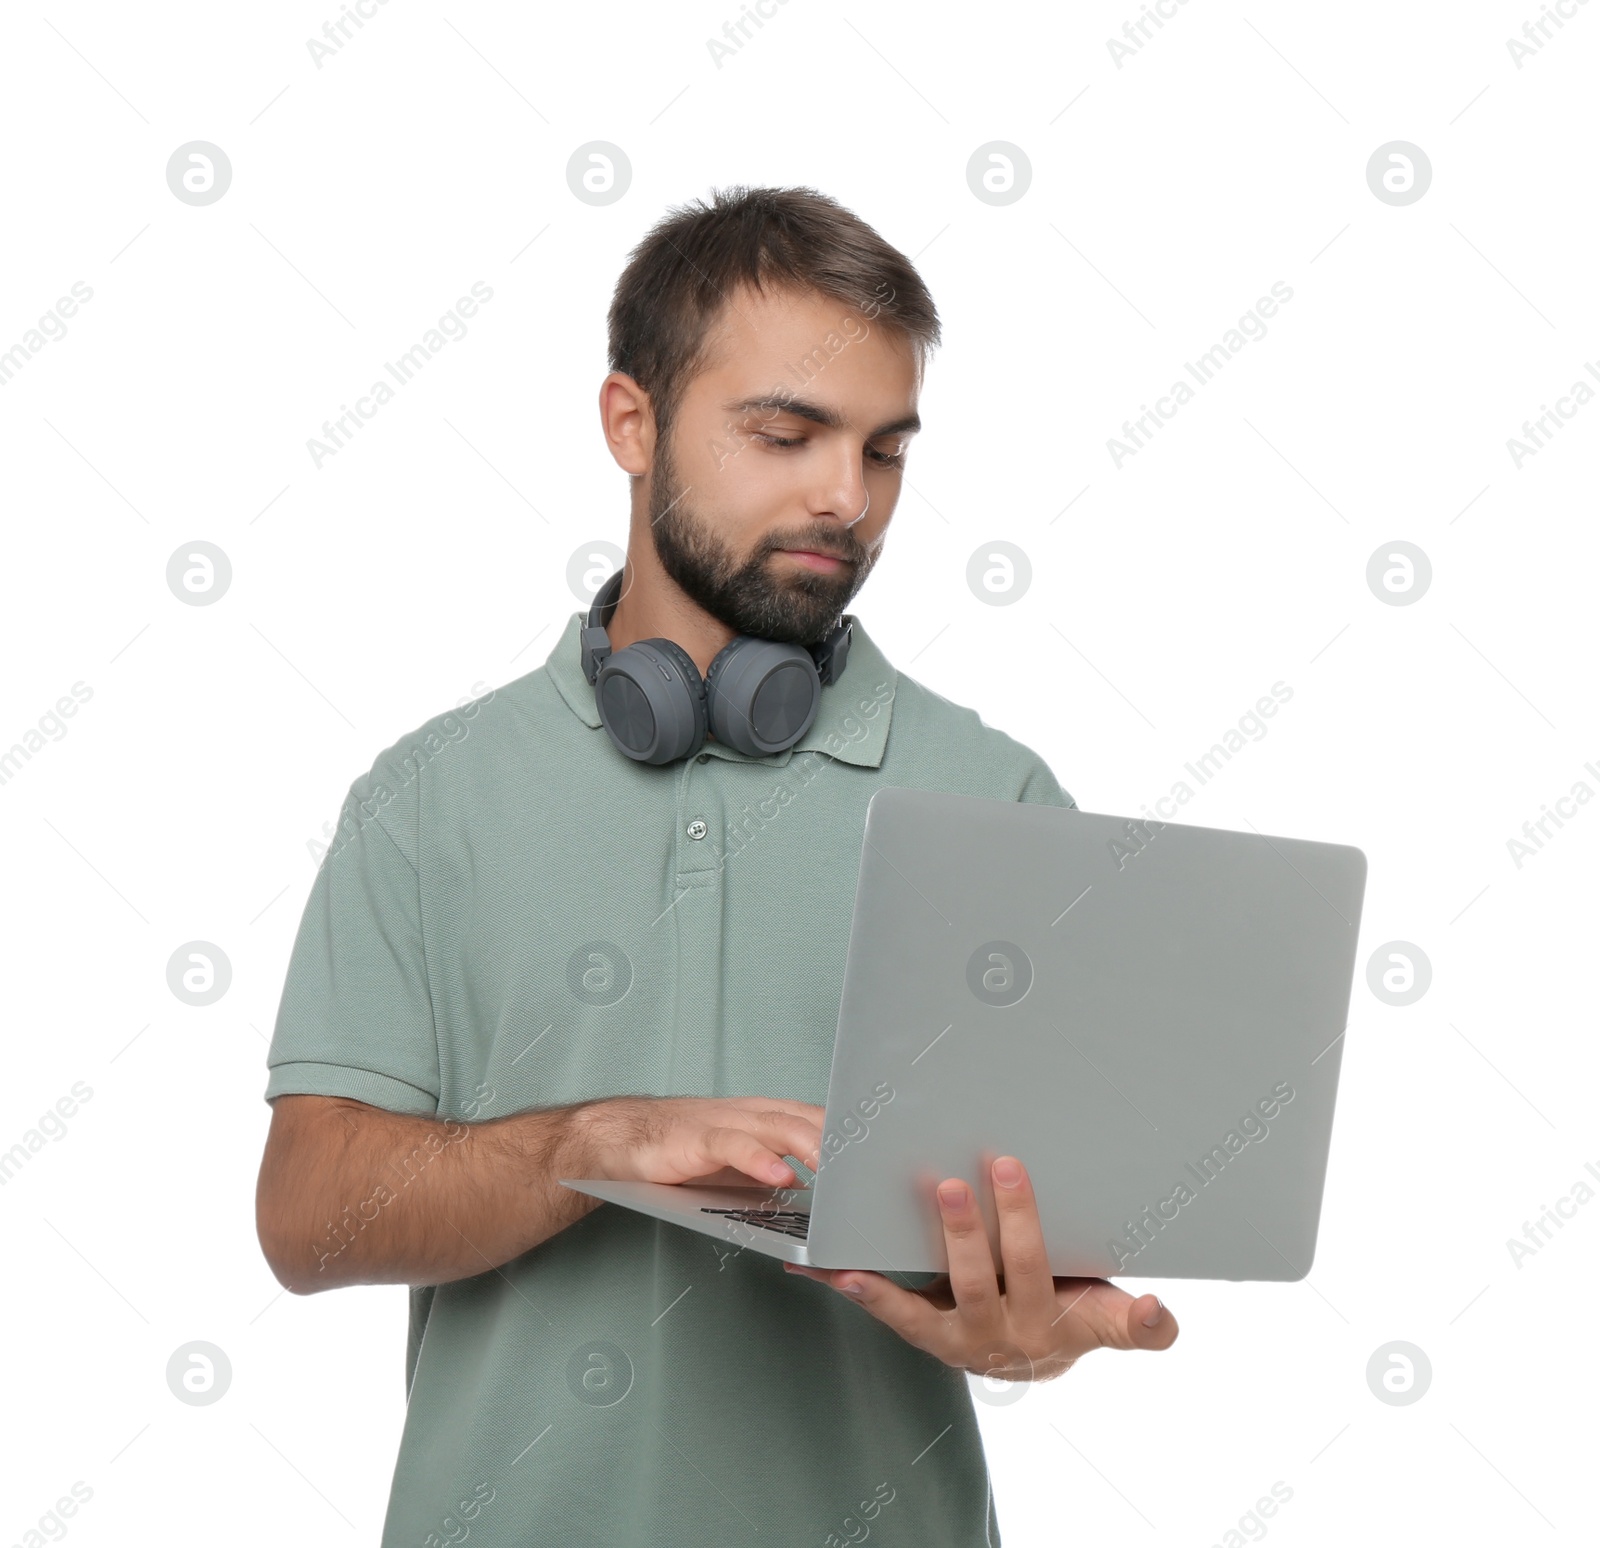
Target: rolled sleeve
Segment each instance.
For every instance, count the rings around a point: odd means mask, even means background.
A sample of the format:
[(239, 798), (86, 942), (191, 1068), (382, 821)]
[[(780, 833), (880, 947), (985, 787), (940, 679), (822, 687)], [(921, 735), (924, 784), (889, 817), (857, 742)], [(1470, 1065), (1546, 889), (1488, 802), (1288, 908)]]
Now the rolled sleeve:
[(292, 949), (268, 1058), (267, 1100), (292, 1092), (346, 1097), (395, 1111), (425, 1115), (437, 1112), (440, 1088), (438, 1042), (426, 962), (417, 870), (383, 824), (383, 805), (398, 798), (374, 773), (352, 784), (342, 810), (338, 835), (317, 872)]

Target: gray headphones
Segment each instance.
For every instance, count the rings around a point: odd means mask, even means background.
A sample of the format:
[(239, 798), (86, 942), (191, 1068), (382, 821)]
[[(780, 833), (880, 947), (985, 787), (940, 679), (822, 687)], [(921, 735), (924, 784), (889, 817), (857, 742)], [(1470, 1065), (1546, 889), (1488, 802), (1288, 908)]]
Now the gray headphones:
[(613, 653), (606, 629), (620, 597), (624, 571), (618, 570), (597, 593), (580, 637), (583, 672), (594, 690), (602, 723), (615, 747), (632, 759), (660, 766), (698, 753), (709, 729), (716, 740), (749, 756), (764, 756), (788, 749), (810, 729), (819, 711), (821, 688), (835, 681), (845, 670), (854, 616), (843, 613), (822, 642), (809, 646), (738, 635), (710, 662), (703, 683), (693, 660), (680, 646), (664, 638), (643, 639)]

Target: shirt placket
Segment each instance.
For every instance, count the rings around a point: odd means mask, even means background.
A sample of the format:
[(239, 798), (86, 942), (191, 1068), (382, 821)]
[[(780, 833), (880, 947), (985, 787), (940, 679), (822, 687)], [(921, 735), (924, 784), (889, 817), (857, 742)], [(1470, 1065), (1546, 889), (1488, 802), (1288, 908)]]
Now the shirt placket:
[(669, 924), (674, 933), (674, 1018), (670, 1080), (672, 1093), (715, 1095), (720, 1059), (723, 964), (723, 896), (721, 858), (724, 851), (724, 803), (719, 793), (719, 761), (705, 752), (685, 761), (679, 774), (673, 843), (672, 896), (658, 928)]

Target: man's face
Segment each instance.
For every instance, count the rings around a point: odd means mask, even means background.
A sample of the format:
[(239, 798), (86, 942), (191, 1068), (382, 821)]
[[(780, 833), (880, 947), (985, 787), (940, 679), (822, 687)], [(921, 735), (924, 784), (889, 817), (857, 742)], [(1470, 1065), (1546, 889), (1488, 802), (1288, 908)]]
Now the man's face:
[(708, 363), (689, 384), (666, 436), (656, 446), (649, 478), (648, 511), (654, 545), (666, 572), (693, 601), (739, 634), (810, 644), (819, 641), (865, 582), (879, 555), (899, 494), (906, 452), (916, 428), (917, 369), (909, 348), (874, 316), (813, 292), (735, 292), (715, 330)]

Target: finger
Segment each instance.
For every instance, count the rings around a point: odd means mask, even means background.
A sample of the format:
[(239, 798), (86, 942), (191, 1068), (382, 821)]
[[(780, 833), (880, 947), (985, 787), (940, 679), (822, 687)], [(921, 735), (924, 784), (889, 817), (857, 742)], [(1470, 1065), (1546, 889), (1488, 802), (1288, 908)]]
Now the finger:
[(768, 1125), (771, 1133), (780, 1141), (787, 1141), (787, 1153), (801, 1160), (813, 1163), (819, 1162), (823, 1131), (820, 1121), (814, 1122), (808, 1116), (773, 1110), (769, 1110), (758, 1116), (758, 1121)]
[(819, 1161), (822, 1130), (820, 1118), (815, 1120), (810, 1115), (813, 1110), (802, 1104), (792, 1104), (800, 1111), (794, 1111), (788, 1106), (778, 1106), (761, 1099), (742, 1099), (726, 1104), (726, 1112), (716, 1114), (725, 1121), (725, 1126), (747, 1129), (780, 1154), (788, 1153), (809, 1164)]
[(935, 1191), (947, 1248), (949, 1280), (958, 1312), (974, 1331), (992, 1328), (1001, 1319), (1000, 1295), (996, 1271), (986, 1229), (971, 1189), (961, 1178), (944, 1179)]
[(1027, 1171), (1015, 1156), (997, 1157), (991, 1167), (999, 1229), (1007, 1319), (1012, 1327), (1026, 1334), (1043, 1335), (1057, 1311), (1055, 1289), (1035, 1195)]
[(741, 1096), (724, 1099), (729, 1103), (747, 1111), (780, 1111), (804, 1118), (814, 1124), (820, 1134), (825, 1116), (825, 1107), (780, 1097), (758, 1096)]
[[(777, 1151), (765, 1145), (748, 1129), (716, 1126), (701, 1130), (700, 1149), (704, 1161), (730, 1166), (761, 1183), (780, 1186), (791, 1186), (798, 1178), (791, 1165), (783, 1160)], [(715, 1170), (713, 1164), (699, 1168), (697, 1173)]]
[(771, 1109), (763, 1111), (745, 1113), (738, 1125), (746, 1128), (779, 1155), (788, 1154), (814, 1168), (819, 1163), (822, 1132), (819, 1126), (814, 1126), (803, 1116)]
[(1178, 1331), (1176, 1320), (1156, 1295), (1149, 1293), (1136, 1297), (1108, 1285), (1106, 1291), (1091, 1295), (1088, 1299), (1097, 1302), (1097, 1309), (1089, 1314), (1101, 1330), (1101, 1342), (1111, 1348), (1164, 1350), (1175, 1341)]
[[(909, 1293), (916, 1295), (942, 1314), (955, 1311), (955, 1303), (950, 1291), (948, 1276), (942, 1274), (929, 1283), (909, 1289)], [(815, 1279), (834, 1288), (833, 1275), (842, 1275), (846, 1271), (828, 1270), (800, 1264), (785, 1263), (786, 1272)]]
[(1179, 1328), (1175, 1317), (1155, 1295), (1148, 1294), (1131, 1301), (1125, 1310), (1125, 1333), (1130, 1347), (1154, 1350), (1163, 1350), (1171, 1346), (1178, 1336)]
[[(752, 1180), (749, 1174), (731, 1166), (722, 1166), (708, 1173), (685, 1177), (682, 1181), (688, 1185), (704, 1187), (736, 1187), (749, 1188)], [(761, 1179), (764, 1184), (768, 1179)]]
[[(1178, 1334), (1177, 1320), (1151, 1292), (1137, 1297), (1101, 1279), (1064, 1279), (1056, 1282), (1061, 1308), (1054, 1325), (1058, 1328), (1063, 1320), (1072, 1319), (1084, 1330), (1083, 1346), (1085, 1350), (1096, 1347), (1161, 1350), (1171, 1346)], [(1144, 1320), (1148, 1317), (1155, 1319), (1148, 1326)]]
[(947, 1312), (955, 1310), (955, 1302), (947, 1274), (942, 1274), (928, 1283), (909, 1288), (940, 1311)]
[(896, 1286), (883, 1275), (863, 1270), (828, 1270), (786, 1263), (786, 1271), (815, 1279), (861, 1306), (907, 1342), (930, 1353), (947, 1363), (955, 1363), (958, 1335), (952, 1314), (941, 1313), (917, 1293)]

